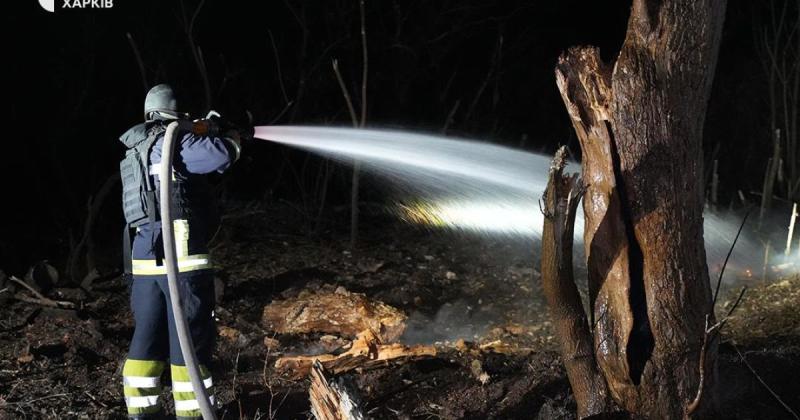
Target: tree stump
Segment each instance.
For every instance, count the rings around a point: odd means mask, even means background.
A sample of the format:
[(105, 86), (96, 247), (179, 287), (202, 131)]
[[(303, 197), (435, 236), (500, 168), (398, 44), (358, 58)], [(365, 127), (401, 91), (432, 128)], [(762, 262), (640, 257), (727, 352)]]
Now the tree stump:
[[(581, 145), (585, 224), (584, 240), (589, 280), (589, 338), (593, 343), (593, 362), (601, 374), (614, 401), (630, 413), (650, 418), (678, 418), (691, 415), (710, 416), (715, 404), (717, 341), (709, 344), (705, 358), (700, 358), (707, 314), (714, 320), (703, 238), (703, 206), (702, 133), (726, 7), (726, 0), (634, 0), (625, 40), (616, 62), (609, 66), (602, 62), (597, 48), (585, 47), (573, 48), (560, 57), (556, 69), (556, 81)], [(578, 348), (580, 357), (586, 356), (586, 330), (574, 328), (580, 334), (558, 334), (565, 357)], [(687, 410), (698, 390), (701, 359), (705, 361), (704, 401), (691, 413)], [(601, 408), (592, 399), (578, 403), (581, 418)], [(591, 366), (577, 371), (568, 368), (571, 383), (593, 375)], [(561, 306), (564, 290), (551, 305), (554, 313), (562, 310)], [(567, 318), (582, 325), (581, 313), (568, 313)], [(560, 247), (562, 243), (543, 243), (543, 247)], [(576, 398), (591, 398), (576, 391)]]

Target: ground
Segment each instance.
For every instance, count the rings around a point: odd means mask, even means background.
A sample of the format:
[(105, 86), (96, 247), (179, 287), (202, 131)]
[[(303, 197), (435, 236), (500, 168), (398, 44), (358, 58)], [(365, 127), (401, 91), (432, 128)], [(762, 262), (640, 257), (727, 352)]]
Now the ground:
[[(366, 214), (359, 246), (350, 252), (344, 231), (309, 235), (301, 231), (306, 222), (284, 205), (267, 208), (241, 207), (230, 212), (211, 249), (219, 268), (220, 300), (216, 313), (221, 335), (213, 369), (222, 418), (308, 418), (307, 380), (289, 380), (272, 369), (276, 356), (329, 352), (346, 339), (308, 335), (277, 335), (260, 324), (263, 307), (273, 300), (289, 298), (308, 290), (333, 291), (340, 286), (401, 309), (410, 317), (402, 342), (435, 344), (440, 352), (436, 358), (346, 374), (370, 417), (400, 419), (512, 418), (573, 419), (575, 406), (555, 344), (540, 290), (535, 243), (511, 238), (494, 238), (413, 228), (375, 214)], [(98, 282), (88, 294), (75, 289), (60, 290), (64, 298), (84, 302), (78, 311), (47, 308), (14, 300), (7, 292), (0, 295), (0, 418), (124, 418), (120, 370), (133, 329), (126, 282), (117, 277)], [(786, 418), (791, 416), (778, 399), (796, 411), (800, 406), (800, 386), (795, 377), (800, 370), (800, 278), (790, 277), (766, 285), (751, 281), (746, 297), (726, 327), (720, 351), (721, 410), (727, 418)], [(737, 290), (726, 286), (718, 313), (731, 305)]]

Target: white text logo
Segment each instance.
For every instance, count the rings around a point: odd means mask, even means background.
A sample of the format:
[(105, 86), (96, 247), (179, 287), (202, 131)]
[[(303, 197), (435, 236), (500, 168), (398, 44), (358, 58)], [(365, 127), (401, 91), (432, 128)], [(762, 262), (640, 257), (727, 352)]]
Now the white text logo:
[[(62, 9), (98, 9), (113, 8), (113, 0), (63, 0)], [(50, 0), (51, 3), (54, 0)]]

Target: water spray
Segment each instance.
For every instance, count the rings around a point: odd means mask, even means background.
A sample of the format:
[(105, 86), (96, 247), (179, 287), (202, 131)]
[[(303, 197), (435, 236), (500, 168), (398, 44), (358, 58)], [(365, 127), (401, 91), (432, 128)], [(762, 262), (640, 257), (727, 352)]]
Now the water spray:
[[(494, 236), (500, 235), (541, 238), (542, 221), (539, 202), (545, 188), (551, 157), (478, 141), (392, 130), (384, 130), (302, 126), (264, 126), (255, 128), (255, 137), (299, 148), (349, 164), (354, 158), (360, 161), (364, 170), (384, 179), (408, 194), (396, 199), (392, 212), (405, 221), (417, 224)], [(718, 273), (738, 226), (738, 215), (708, 212), (704, 216), (704, 236), (710, 272)], [(741, 237), (731, 260), (744, 267), (760, 267), (762, 249), (756, 240)], [(582, 244), (583, 216), (580, 210), (576, 220), (575, 241)], [(574, 161), (568, 170), (576, 173), (581, 168)]]

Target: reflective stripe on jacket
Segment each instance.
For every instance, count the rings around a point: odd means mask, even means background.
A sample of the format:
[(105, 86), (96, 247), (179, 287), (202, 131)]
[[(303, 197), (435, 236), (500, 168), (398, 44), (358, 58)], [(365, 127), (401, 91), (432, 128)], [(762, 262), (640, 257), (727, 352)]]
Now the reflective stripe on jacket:
[[(208, 255), (207, 243), (216, 230), (219, 222), (211, 187), (208, 183), (207, 175), (215, 172), (222, 173), (230, 166), (235, 158), (236, 150), (225, 139), (218, 137), (199, 136), (192, 133), (181, 133), (175, 156), (172, 177), (175, 187), (184, 192), (174, 196), (173, 213), (179, 273), (212, 268), (212, 264)], [(146, 223), (136, 228), (132, 249), (132, 274), (137, 275), (165, 275), (166, 271), (163, 262), (163, 247), (161, 239), (161, 221)], [(162, 132), (153, 145), (149, 157), (150, 174), (158, 187), (159, 170), (164, 136)]]

